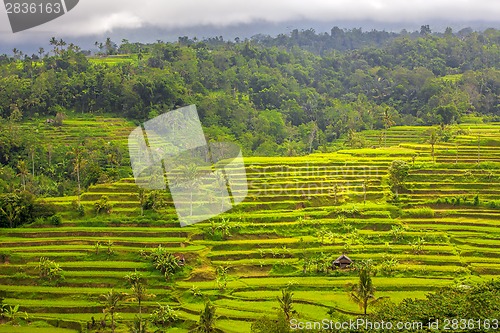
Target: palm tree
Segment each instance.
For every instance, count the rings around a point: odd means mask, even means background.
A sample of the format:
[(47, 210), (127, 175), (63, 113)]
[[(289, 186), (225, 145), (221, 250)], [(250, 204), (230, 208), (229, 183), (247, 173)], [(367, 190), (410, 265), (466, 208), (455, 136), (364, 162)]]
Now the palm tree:
[(48, 162), (48, 166), (50, 167), (52, 163), (53, 146), (52, 144), (48, 144), (47, 146)]
[(16, 59), (19, 59), (20, 55), (20, 50), (19, 50), (16, 48), (15, 47), (12, 51), (14, 55), (15, 60)]
[(56, 55), (58, 54), (58, 42), (56, 38), (54, 37), (51, 38), (49, 43), (54, 47), (53, 51), (55, 56)]
[(363, 311), (364, 315), (367, 315), (367, 309), (369, 305), (374, 303), (380, 300), (382, 298), (377, 298), (374, 296), (375, 292), (371, 277), (371, 269), (368, 265), (360, 268), (359, 273), (359, 280), (358, 284), (352, 286), (352, 289), (349, 295), (352, 300), (359, 305), (359, 306)]
[(215, 328), (216, 314), (215, 316), (216, 311), (216, 307), (209, 302), (208, 301), (205, 305), (204, 311), (203, 309), (200, 314), (200, 319), (195, 328), (194, 331), (200, 333), (211, 333), (215, 332)]
[(225, 194), (227, 190), (227, 180), (225, 175), (223, 171), (217, 171), (215, 177), (216, 175), (216, 183), (219, 189), (220, 194), (221, 206), (220, 212), (224, 212), (224, 204), (227, 200), (227, 198)]
[(142, 49), (140, 48), (137, 55), (138, 63), (138, 67), (141, 67), (141, 62), (144, 56), (143, 53)]
[(139, 199), (141, 208), (141, 216), (145, 215), (144, 214), (144, 208), (146, 201), (146, 194), (144, 189), (140, 188), (138, 194)]
[(30, 146), (29, 150), (30, 156), (31, 154), (32, 166), (32, 176), (35, 177), (35, 148), (34, 146)]
[(101, 295), (101, 297), (105, 302), (105, 309), (102, 311), (107, 315), (108, 313), (111, 317), (111, 328), (113, 333), (115, 332), (115, 319), (116, 309), (120, 301), (123, 300), (124, 295), (125, 294), (116, 292), (113, 289), (106, 294)]
[(114, 44), (111, 40), (110, 37), (107, 37), (105, 42), (105, 46), (107, 55), (109, 55), (113, 54), (114, 48)]
[(142, 302), (146, 300), (151, 297), (154, 297), (154, 295), (148, 294), (146, 287), (146, 282), (142, 275), (136, 272), (135, 272), (124, 277), (131, 286), (131, 290), (132, 292), (130, 296), (133, 296), (128, 300), (136, 301), (138, 302), (139, 312), (139, 332), (143, 332), (142, 327)]
[(280, 308), (280, 309), (283, 313), (285, 317), (287, 322), (290, 322), (291, 316), (296, 312), (293, 308), (293, 293), (291, 292), (287, 289), (283, 289), (282, 292), (282, 296), (277, 298)]
[(58, 42), (58, 44), (61, 48), (61, 54), (64, 50), (64, 46), (68, 45), (67, 44), (63, 39), (60, 39)]
[(384, 132), (384, 146), (387, 146), (387, 132), (389, 128), (395, 124), (391, 115), (389, 107), (386, 107), (383, 114)]
[(181, 180), (185, 188), (189, 189), (190, 193), (190, 216), (194, 215), (193, 214), (193, 195), (196, 189), (198, 189), (200, 185), (200, 181), (198, 176), (199, 172), (197, 164), (192, 163), (188, 165), (182, 166), (181, 171)]
[(29, 171), (26, 162), (23, 160), (19, 160), (17, 164), (17, 167), (19, 171), (18, 175), (21, 176), (22, 183), (24, 191), (26, 191), (26, 179), (29, 174)]
[(83, 158), (83, 150), (82, 146), (78, 145), (70, 149), (72, 150), (68, 153), (72, 156), (73, 162), (73, 171), (76, 175), (77, 177), (78, 189), (78, 204), (80, 204), (81, 186), (81, 170), (85, 163), (85, 162)]
[(435, 130), (431, 130), (429, 135), (429, 139), (428, 141), (431, 146), (431, 154), (433, 162), (434, 164), (435, 162), (435, 145), (439, 140), (439, 138)]

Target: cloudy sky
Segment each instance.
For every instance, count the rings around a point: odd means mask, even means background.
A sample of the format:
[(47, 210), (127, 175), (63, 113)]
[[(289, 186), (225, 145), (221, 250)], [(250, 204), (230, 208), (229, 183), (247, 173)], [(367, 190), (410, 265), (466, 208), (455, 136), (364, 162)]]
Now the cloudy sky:
[(198, 27), (202, 27), (226, 31), (235, 26), (251, 26), (258, 30), (259, 25), (274, 24), (282, 24), (301, 21), (327, 23), (331, 26), (340, 21), (357, 22), (371, 22), (388, 26), (413, 27), (432, 22), (452, 22), (456, 25), (463, 23), (465, 28), (469, 22), (486, 22), (494, 25), (500, 22), (500, 0), (417, 0), (413, 1), (397, 0), (254, 0), (250, 1), (230, 0), (185, 0), (179, 1), (157, 0), (80, 0), (79, 5), (66, 15), (44, 25), (24, 32), (12, 34), (4, 7), (0, 5), (0, 44), (25, 43), (30, 41), (43, 40), (54, 36), (68, 38), (86, 38), (92, 36), (112, 35), (118, 31), (128, 31), (132, 36), (135, 31), (186, 31)]

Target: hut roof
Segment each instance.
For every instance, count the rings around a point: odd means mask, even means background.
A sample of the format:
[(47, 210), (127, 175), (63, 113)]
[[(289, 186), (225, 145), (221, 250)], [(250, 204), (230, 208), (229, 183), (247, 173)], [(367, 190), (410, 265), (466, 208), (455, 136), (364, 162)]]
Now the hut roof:
[(343, 254), (337, 258), (334, 262), (334, 264), (339, 263), (352, 263), (353, 261), (348, 257), (344, 254)]

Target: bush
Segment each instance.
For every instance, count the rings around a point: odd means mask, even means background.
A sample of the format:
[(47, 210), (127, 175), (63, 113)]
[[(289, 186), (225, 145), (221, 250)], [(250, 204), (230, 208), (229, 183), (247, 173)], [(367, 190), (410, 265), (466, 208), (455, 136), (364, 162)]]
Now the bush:
[(107, 201), (109, 200), (107, 196), (102, 196), (101, 199), (94, 204), (96, 214), (98, 215), (102, 213), (110, 214), (112, 209), (112, 205)]
[(60, 226), (62, 223), (62, 219), (60, 215), (57, 214), (52, 216), (47, 219), (50, 224), (54, 226)]
[(169, 305), (162, 306), (160, 303), (157, 303), (157, 309), (153, 311), (150, 318), (151, 322), (155, 325), (161, 327), (168, 327), (172, 325), (174, 323), (179, 320), (177, 313), (172, 309), (171, 309)]
[(500, 207), (500, 201), (495, 201), (493, 200), (488, 202), (488, 207), (491, 208), (495, 209), (496, 208)]
[(161, 272), (164, 276), (167, 281), (176, 273), (180, 271), (182, 267), (178, 258), (160, 245), (149, 253), (144, 252), (140, 254), (146, 257), (152, 261), (154, 267)]
[(41, 202), (35, 201), (35, 197), (30, 193), (26, 192), (18, 193), (14, 193), (0, 194), (0, 227), (8, 227), (13, 228), (34, 222), (38, 218), (47, 218), (52, 216), (55, 214), (55, 210), (54, 206)]
[(76, 210), (79, 216), (84, 217), (85, 215), (85, 211), (84, 206), (80, 204), (80, 206), (79, 204), (77, 209), (78, 210)]
[(36, 268), (38, 271), (41, 278), (46, 278), (49, 280), (57, 280), (62, 279), (64, 278), (63, 274), (63, 270), (60, 267), (60, 265), (53, 261), (45, 257), (41, 257), (39, 262)]

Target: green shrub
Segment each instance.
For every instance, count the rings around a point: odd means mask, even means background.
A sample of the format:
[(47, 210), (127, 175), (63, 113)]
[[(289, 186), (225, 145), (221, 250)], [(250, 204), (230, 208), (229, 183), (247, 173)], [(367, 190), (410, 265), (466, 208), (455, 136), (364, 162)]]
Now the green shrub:
[(95, 203), (94, 205), (96, 214), (98, 215), (102, 213), (110, 214), (111, 213), (112, 205), (108, 202), (109, 198), (108, 197), (103, 195), (100, 200)]
[(85, 210), (84, 206), (80, 203), (76, 201), (72, 201), (71, 206), (74, 211), (77, 212), (78, 216), (82, 216), (81, 217), (85, 216)]
[(50, 224), (54, 226), (58, 226), (62, 225), (62, 219), (60, 215), (57, 214), (52, 216), (47, 219)]
[(497, 201), (493, 200), (488, 202), (488, 207), (491, 208), (495, 209), (496, 208), (500, 207), (500, 201)]
[(150, 316), (150, 319), (153, 324), (159, 327), (168, 327), (172, 325), (174, 323), (179, 320), (177, 313), (168, 305), (163, 306), (159, 303), (157, 303), (157, 307)]

